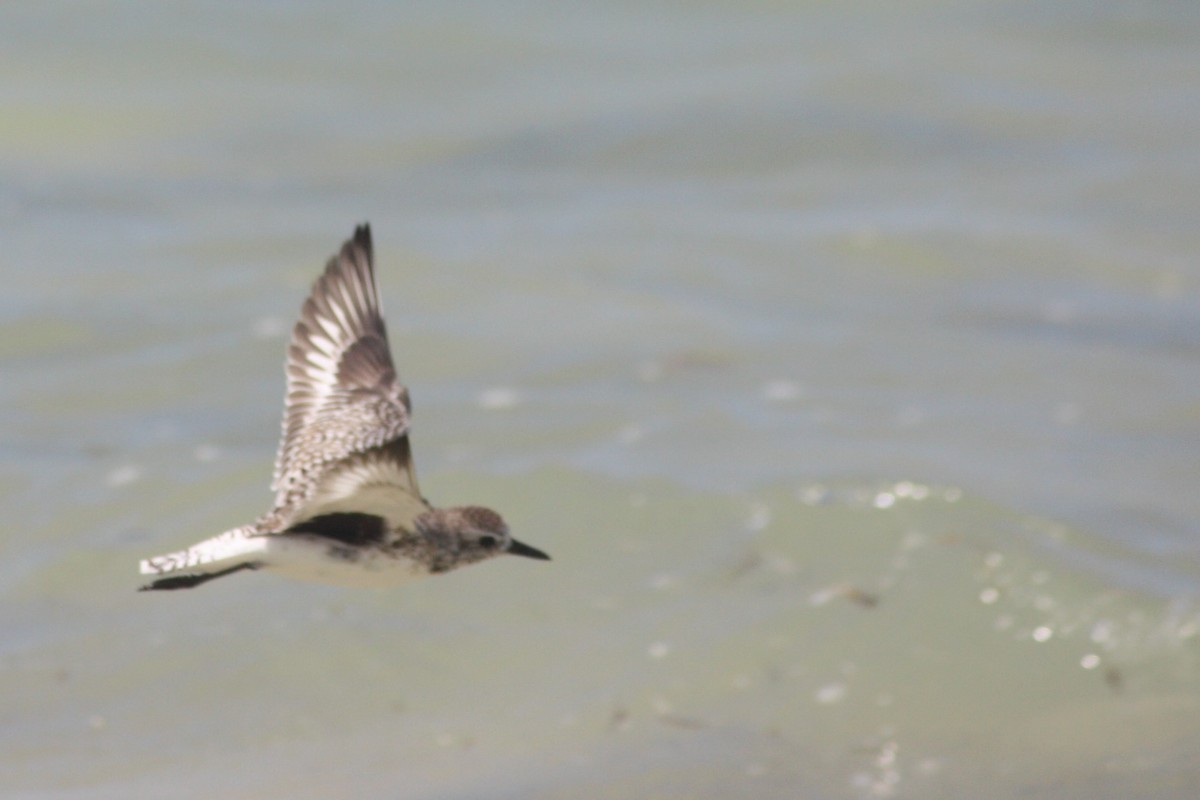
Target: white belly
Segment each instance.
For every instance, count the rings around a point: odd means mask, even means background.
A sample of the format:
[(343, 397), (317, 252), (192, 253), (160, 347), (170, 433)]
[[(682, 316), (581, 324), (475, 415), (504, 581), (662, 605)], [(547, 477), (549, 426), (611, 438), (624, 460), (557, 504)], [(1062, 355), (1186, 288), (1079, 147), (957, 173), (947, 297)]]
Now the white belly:
[(321, 537), (297, 535), (258, 537), (262, 551), (262, 567), (291, 578), (346, 586), (369, 587), (389, 587), (413, 581), (431, 574), (424, 566), (412, 560), (381, 549), (352, 547)]

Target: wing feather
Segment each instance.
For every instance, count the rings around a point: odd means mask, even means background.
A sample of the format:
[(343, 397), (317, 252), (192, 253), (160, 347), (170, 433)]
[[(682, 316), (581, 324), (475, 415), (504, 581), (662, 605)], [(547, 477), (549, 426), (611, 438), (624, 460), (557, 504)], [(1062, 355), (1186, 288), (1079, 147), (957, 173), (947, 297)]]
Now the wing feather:
[[(334, 509), (351, 511), (361, 483), (403, 492), (408, 498), (396, 498), (390, 517), (407, 516), (414, 502), (424, 506), (416, 481), (407, 439), (411, 410), (407, 391), (399, 381), (389, 350), (373, 266), (373, 250), (369, 226), (362, 224), (329, 262), (303, 305), (287, 351), (287, 388), (281, 438), (272, 485), (277, 497), (273, 515), (279, 524), (290, 524)], [(343, 474), (332, 468), (354, 466)]]

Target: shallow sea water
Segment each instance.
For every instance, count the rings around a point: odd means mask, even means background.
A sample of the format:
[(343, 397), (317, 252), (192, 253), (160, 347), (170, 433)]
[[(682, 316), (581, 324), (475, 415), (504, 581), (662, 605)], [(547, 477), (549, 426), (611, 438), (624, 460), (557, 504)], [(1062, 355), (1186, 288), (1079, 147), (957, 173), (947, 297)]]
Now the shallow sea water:
[[(554, 798), (1193, 798), (1200, 781), (1200, 274), (1197, 233), (1200, 15), (1189, 3), (928, 3), (609, 5), (578, 9), (535, 3), (170, 8), (63, 4), (0, 10), (0, 483), (0, 796), (27, 798), (231, 797)], [(284, 339), (310, 282), (355, 223), (371, 220), (393, 352), (415, 401), (414, 447), (425, 493), (440, 503), (478, 502), (500, 508), (518, 537), (553, 554), (550, 564), (505, 559), (391, 591), (354, 591), (241, 574), (188, 593), (137, 595), (136, 562), (252, 519), (266, 507), (280, 409)]]

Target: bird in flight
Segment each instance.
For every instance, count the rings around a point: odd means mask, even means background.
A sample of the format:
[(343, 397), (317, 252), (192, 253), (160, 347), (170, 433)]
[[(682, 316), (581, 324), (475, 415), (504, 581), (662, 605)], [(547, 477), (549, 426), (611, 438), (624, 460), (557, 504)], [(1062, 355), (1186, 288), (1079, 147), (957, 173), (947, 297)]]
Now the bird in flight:
[(364, 223), (329, 262), (304, 303), (292, 333), (286, 360), (287, 385), (283, 429), (271, 488), (276, 492), (273, 508), (255, 522), (225, 532), (180, 551), (141, 560), (140, 572), (154, 577), (141, 591), (185, 589), (240, 571), (266, 569), (296, 578), (354, 586), (389, 586), (507, 554), (545, 560), (550, 556), (513, 538), (498, 512), (479, 506), (434, 508), (418, 489), (409, 440), (411, 406), (407, 389), (399, 382), (390, 352), (374, 273), (371, 231)]

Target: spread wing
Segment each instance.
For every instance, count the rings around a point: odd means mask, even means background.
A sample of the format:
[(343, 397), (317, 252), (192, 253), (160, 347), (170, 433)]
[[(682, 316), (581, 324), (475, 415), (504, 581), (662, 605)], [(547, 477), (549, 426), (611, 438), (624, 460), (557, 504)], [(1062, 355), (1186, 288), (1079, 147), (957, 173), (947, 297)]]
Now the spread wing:
[(333, 511), (363, 511), (380, 515), (400, 525), (425, 509), (416, 481), (407, 435), (410, 422), (410, 404), (407, 391), (399, 381), (391, 358), (373, 268), (373, 252), (369, 226), (361, 225), (330, 261), (306, 300), (292, 334), (286, 363), (287, 387), (283, 428), (272, 487), (276, 492), (275, 529)]

